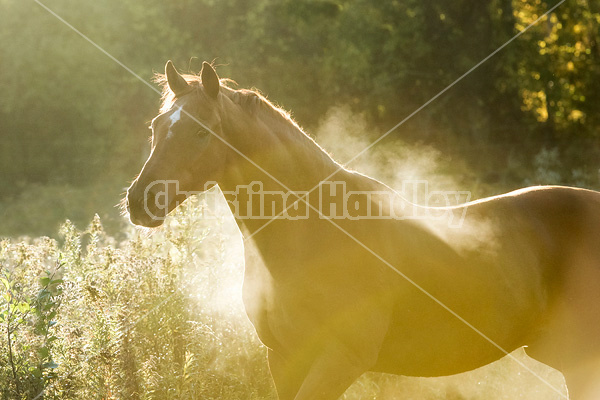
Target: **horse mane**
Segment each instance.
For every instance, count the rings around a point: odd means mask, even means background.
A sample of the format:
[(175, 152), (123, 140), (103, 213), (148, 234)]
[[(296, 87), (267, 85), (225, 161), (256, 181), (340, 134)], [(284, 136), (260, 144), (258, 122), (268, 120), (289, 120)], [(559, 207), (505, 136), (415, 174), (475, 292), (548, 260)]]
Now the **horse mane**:
[[(279, 132), (289, 131), (291, 135), (283, 135), (292, 138), (303, 139), (298, 141), (304, 147), (308, 149), (318, 149), (318, 161), (324, 165), (333, 162), (340, 166), (321, 146), (300, 127), (287, 111), (280, 107), (275, 105), (256, 89), (235, 89), (230, 86), (238, 84), (234, 81), (226, 78), (220, 78), (221, 92), (226, 96), (235, 104), (239, 105), (242, 110), (250, 114), (269, 118), (273, 122), (281, 125), (283, 129)], [(162, 87), (162, 96), (161, 100), (160, 113), (164, 113), (171, 109), (177, 98), (168, 86), (166, 75), (157, 73), (154, 77), (154, 81)], [(198, 89), (202, 86), (201, 75), (190, 74), (181, 74), (189, 84)]]
[[(227, 78), (221, 78), (220, 81), (222, 92), (234, 102), (246, 111), (253, 113), (264, 111), (278, 118), (282, 118), (285, 122), (290, 123), (296, 128), (302, 130), (296, 122), (287, 111), (271, 102), (261, 93), (256, 89), (235, 89), (230, 86), (238, 84), (234, 81)], [(159, 112), (163, 113), (169, 110), (173, 105), (177, 99), (176, 95), (170, 90), (165, 74), (155, 73), (153, 81), (160, 85), (162, 89), (161, 96), (161, 103)], [(182, 74), (185, 80), (194, 87), (199, 88), (202, 82), (200, 75), (190, 74)]]

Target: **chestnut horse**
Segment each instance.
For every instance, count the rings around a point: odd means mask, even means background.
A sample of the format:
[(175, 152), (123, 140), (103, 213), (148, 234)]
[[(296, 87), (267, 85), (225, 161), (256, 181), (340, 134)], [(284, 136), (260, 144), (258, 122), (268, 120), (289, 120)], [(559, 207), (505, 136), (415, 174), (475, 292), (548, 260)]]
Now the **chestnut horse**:
[[(288, 193), (289, 197), (275, 196), (269, 204), (280, 216), (293, 209), (296, 217), (268, 219), (241, 217), (239, 198), (229, 202), (240, 229), (247, 238), (243, 296), (247, 314), (268, 351), (268, 362), (280, 400), (335, 400), (364, 372), (373, 371), (412, 376), (442, 376), (468, 371), (495, 361), (525, 344), (529, 355), (563, 372), (572, 400), (600, 399), (600, 192), (566, 187), (533, 187), (456, 206), (431, 209), (404, 201), (392, 203), (383, 200), (398, 197), (391, 188), (367, 176), (341, 167), (284, 113), (255, 91), (230, 89), (205, 62), (200, 75), (180, 75), (169, 61), (164, 76), (160, 75), (164, 95), (161, 113), (152, 121), (152, 152), (127, 194), (127, 207), (132, 223), (148, 227), (159, 226), (166, 215), (192, 193), (203, 191), (216, 183), (224, 193), (247, 194), (252, 185), (265, 193)], [(335, 192), (342, 187), (346, 192), (374, 194), (352, 202), (353, 211), (367, 211), (372, 218), (356, 218), (356, 214), (339, 213), (345, 206)], [(244, 212), (263, 216), (265, 203), (248, 201)], [(316, 190), (325, 181), (338, 185)], [(460, 226), (450, 222), (461, 216)]]

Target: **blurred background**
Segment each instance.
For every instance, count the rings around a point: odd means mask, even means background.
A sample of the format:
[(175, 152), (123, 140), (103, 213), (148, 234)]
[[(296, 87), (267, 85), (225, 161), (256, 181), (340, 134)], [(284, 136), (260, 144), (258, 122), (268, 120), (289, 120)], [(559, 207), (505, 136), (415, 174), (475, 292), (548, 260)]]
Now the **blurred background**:
[[(149, 154), (149, 122), (158, 112), (160, 96), (33, 0), (0, 0), (0, 239), (0, 331), (0, 392), (0, 399), (275, 399), (264, 349), (245, 315), (240, 293), (243, 270), (242, 239), (224, 203), (210, 210), (202, 197), (190, 199), (152, 235), (131, 227), (115, 206)], [(340, 161), (347, 161), (549, 10), (559, 1), (489, 0), (389, 0), (145, 0), (40, 0), (43, 4), (149, 83), (170, 58), (182, 72), (198, 73), (203, 60), (213, 61), (220, 76), (234, 79), (241, 88), (256, 88), (291, 113), (301, 126)], [(600, 1), (568, 0), (348, 166), (398, 187), (407, 179), (428, 180), (430, 190), (469, 190), (475, 199), (534, 184), (563, 184), (600, 190)], [(560, 399), (565, 387), (561, 374), (526, 357), (521, 348), (513, 354), (523, 365), (507, 359), (469, 374), (441, 379), (365, 375), (350, 388), (344, 399), (417, 399), (421, 400)]]
[[(392, 127), (553, 6), (558, 1), (486, 1), (264, 0), (180, 0), (171, 2), (126, 0), (84, 1), (48, 0), (43, 3), (148, 82), (155, 72), (162, 72), (168, 58), (182, 71), (199, 72), (202, 60), (214, 61), (220, 76), (233, 79), (242, 87), (256, 87), (286, 110), (313, 136), (317, 136), (332, 109), (344, 108), (347, 118), (360, 118), (364, 128), (360, 134), (367, 144)], [(33, 1), (0, 0), (0, 235), (54, 235), (65, 217), (82, 227), (98, 212), (108, 229), (119, 230), (117, 203), (149, 152), (147, 122), (158, 112), (159, 96)], [(434, 150), (440, 162), (435, 174), (454, 176), (459, 186), (452, 190), (472, 190), (475, 196), (495, 194), (530, 184), (567, 184), (598, 189), (600, 161), (600, 3), (586, 0), (569, 0), (379, 143), (378, 150), (400, 143), (396, 148)]]

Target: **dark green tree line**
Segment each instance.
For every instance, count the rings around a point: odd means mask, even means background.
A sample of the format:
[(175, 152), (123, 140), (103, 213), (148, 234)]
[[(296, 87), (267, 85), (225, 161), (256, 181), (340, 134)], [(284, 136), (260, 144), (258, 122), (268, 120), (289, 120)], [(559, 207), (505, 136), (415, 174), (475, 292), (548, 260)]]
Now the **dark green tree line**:
[[(202, 60), (214, 60), (221, 75), (235, 79), (242, 87), (255, 86), (289, 111), (307, 128), (315, 127), (330, 107), (343, 104), (368, 117), (374, 138), (404, 118), (552, 7), (558, 1), (488, 0), (476, 2), (465, 1), (283, 0), (196, 0), (161, 1), (109, 0), (103, 2), (47, 0), (47, 6), (147, 81), (171, 58), (183, 70), (198, 70)], [(159, 96), (33, 1), (1, 0), (0, 5), (0, 171), (0, 201), (17, 201), (21, 193), (33, 184), (81, 187), (103, 181), (120, 182), (114, 196), (139, 169), (147, 146), (145, 124), (156, 112)], [(421, 141), (465, 158), (485, 176), (501, 179), (505, 186), (520, 186), (523, 175), (499, 175), (494, 171), (506, 164), (509, 153), (523, 169), (543, 147), (558, 148), (566, 169), (584, 163), (587, 175), (597, 170), (600, 90), (600, 5), (588, 0), (569, 0), (473, 72), (390, 136), (410, 141)], [(494, 157), (481, 156), (487, 151)]]

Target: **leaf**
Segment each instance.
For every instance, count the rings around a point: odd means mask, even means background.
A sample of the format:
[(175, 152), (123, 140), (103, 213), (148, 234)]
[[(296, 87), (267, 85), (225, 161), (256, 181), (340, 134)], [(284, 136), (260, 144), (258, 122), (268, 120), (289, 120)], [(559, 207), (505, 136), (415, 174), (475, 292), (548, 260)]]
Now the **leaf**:
[(51, 282), (50, 278), (48, 277), (44, 277), (40, 278), (40, 284), (45, 287), (46, 286)]
[(42, 348), (38, 349), (38, 353), (42, 359), (47, 358), (49, 355), (49, 349), (46, 347), (40, 347)]
[(58, 364), (57, 364), (53, 361), (49, 361), (51, 362), (44, 363), (42, 366), (42, 368), (46, 368), (53, 369), (58, 368)]
[(0, 282), (2, 282), (8, 291), (9, 289), (10, 291), (10, 285), (9, 281), (5, 278), (0, 278)]
[(21, 313), (25, 313), (30, 310), (30, 306), (28, 303), (24, 302), (20, 302), (18, 305), (18, 309)]
[(43, 300), (50, 296), (50, 292), (48, 290), (44, 289), (38, 293), (38, 300)]

